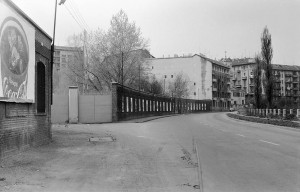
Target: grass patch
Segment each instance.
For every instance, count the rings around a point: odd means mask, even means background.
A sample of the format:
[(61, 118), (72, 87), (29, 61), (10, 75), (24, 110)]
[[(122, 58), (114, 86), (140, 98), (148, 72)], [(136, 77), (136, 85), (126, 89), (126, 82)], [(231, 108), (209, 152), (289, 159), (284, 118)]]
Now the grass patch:
[(264, 118), (249, 116), (245, 116), (229, 113), (227, 113), (227, 116), (233, 118), (248, 121), (253, 122), (266, 124), (270, 124), (280, 126), (284, 126), (288, 127), (299, 128), (300, 126), (300, 124), (292, 121), (279, 119), (274, 119)]

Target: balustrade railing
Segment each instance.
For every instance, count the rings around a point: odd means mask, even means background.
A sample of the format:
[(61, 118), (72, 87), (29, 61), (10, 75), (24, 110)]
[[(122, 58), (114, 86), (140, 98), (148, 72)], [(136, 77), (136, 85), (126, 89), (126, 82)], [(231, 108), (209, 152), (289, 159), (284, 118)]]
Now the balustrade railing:
[(211, 100), (202, 100), (182, 99), (153, 94), (140, 91), (127, 87), (121, 85), (117, 83), (112, 83), (112, 116), (113, 122), (144, 117), (162, 115), (176, 114), (187, 113), (206, 112), (211, 111)]

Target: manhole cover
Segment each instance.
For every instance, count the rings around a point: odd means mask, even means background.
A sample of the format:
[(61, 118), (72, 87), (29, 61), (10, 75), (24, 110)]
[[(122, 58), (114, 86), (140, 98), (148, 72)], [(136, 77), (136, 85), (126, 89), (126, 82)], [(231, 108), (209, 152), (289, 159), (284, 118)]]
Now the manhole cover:
[(89, 141), (92, 142), (113, 142), (115, 139), (114, 138), (110, 136), (105, 136), (107, 137), (93, 137), (89, 138)]

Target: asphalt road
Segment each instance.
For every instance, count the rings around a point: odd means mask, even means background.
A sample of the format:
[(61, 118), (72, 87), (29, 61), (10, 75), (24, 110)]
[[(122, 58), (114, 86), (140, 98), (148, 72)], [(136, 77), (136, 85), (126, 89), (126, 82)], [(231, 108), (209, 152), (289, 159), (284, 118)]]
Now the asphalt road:
[[(7, 180), (0, 182), (0, 191), (81, 191), (145, 191), (149, 192), (164, 191), (168, 192), (181, 191), (198, 191), (199, 179), (198, 173), (202, 172), (203, 192), (249, 192), (257, 191), (262, 192), (266, 191), (277, 192), (300, 192), (300, 130), (263, 124), (258, 124), (231, 119), (223, 113), (202, 113), (169, 117), (143, 123), (116, 123), (96, 125), (83, 125), (53, 126), (53, 133), (54, 142), (47, 146), (36, 148), (22, 153), (0, 167), (0, 176)], [(112, 142), (88, 142), (89, 138), (111, 136), (116, 139)], [(197, 158), (194, 148), (198, 149), (199, 158)], [(202, 167), (197, 167), (198, 161)]]
[(197, 114), (180, 116), (172, 118), (158, 120), (150, 123), (152, 127), (156, 127), (155, 131), (152, 129), (154, 133), (163, 132), (165, 136), (169, 133), (173, 141), (177, 141), (180, 145), (192, 150), (192, 137), (197, 143), (203, 176), (203, 183), (204, 191), (267, 191), (277, 192), (288, 191), (300, 191), (300, 134), (299, 130), (280, 127), (271, 125), (259, 124), (241, 121), (228, 118), (224, 113), (211, 113), (209, 114)]

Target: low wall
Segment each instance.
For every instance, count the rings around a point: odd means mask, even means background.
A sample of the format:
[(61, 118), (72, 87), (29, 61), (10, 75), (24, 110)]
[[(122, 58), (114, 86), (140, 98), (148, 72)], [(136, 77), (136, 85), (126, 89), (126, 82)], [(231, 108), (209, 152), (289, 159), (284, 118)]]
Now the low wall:
[(172, 98), (160, 95), (156, 95), (139, 91), (128, 87), (123, 86), (117, 83), (112, 83), (112, 121), (114, 122), (122, 120), (126, 120), (145, 117), (161, 115), (177, 114), (186, 113), (207, 112), (212, 110), (211, 106), (212, 102), (211, 100), (200, 100), (184, 99)]
[[(79, 123), (97, 123), (112, 122), (112, 97), (110, 93), (106, 95), (79, 95), (78, 100), (78, 119)], [(52, 123), (68, 123), (69, 119), (69, 95), (53, 95), (53, 104), (51, 109), (52, 111), (52, 115), (51, 119)]]

